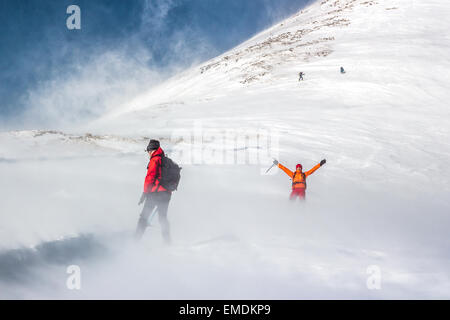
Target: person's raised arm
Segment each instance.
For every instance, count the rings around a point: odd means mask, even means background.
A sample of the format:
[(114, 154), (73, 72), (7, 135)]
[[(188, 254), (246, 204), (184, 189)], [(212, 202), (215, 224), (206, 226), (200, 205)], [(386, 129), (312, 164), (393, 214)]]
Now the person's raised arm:
[(311, 169), (309, 171), (305, 172), (305, 176), (308, 176), (312, 174), (317, 170), (323, 165), (327, 162), (326, 161), (325, 159), (323, 160), (318, 164)]
[(290, 170), (282, 165), (276, 160), (274, 160), (274, 164), (276, 165), (282, 170), (291, 178), (292, 178), (294, 173)]

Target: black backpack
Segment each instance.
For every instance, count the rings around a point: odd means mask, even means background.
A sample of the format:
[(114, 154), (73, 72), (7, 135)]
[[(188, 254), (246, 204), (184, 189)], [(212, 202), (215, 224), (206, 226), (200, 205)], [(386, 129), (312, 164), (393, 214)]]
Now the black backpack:
[(161, 172), (160, 183), (163, 187), (169, 191), (176, 191), (181, 177), (181, 167), (177, 165), (174, 161), (169, 158), (165, 156), (161, 156)]

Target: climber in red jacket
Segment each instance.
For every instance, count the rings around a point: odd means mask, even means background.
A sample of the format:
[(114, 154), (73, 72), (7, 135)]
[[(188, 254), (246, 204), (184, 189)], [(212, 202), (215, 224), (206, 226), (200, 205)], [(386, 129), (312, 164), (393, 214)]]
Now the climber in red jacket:
[(171, 192), (167, 190), (160, 184), (161, 172), (161, 163), (164, 153), (160, 146), (159, 140), (151, 140), (147, 148), (147, 151), (150, 157), (149, 163), (147, 167), (147, 174), (145, 180), (143, 193), (139, 202), (139, 205), (145, 202), (137, 227), (136, 234), (136, 239), (141, 239), (147, 226), (147, 222), (149, 217), (155, 208), (157, 208), (159, 220), (161, 227), (163, 237), (166, 243), (170, 244), (170, 226), (167, 217), (168, 208), (171, 197)]

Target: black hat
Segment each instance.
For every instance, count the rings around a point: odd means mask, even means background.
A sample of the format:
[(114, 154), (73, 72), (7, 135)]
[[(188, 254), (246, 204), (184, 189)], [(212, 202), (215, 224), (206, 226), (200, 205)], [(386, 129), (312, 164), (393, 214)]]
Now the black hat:
[(152, 151), (158, 149), (160, 146), (160, 142), (157, 140), (155, 140), (151, 139), (147, 147), (147, 151)]

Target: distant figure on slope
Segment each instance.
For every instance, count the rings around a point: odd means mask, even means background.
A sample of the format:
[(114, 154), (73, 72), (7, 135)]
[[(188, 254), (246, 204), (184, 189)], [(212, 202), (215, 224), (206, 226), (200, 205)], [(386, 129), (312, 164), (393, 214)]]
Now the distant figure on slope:
[(303, 76), (305, 75), (304, 72), (300, 72), (299, 75), (299, 81), (303, 81), (304, 80)]
[(340, 72), (341, 74), (345, 74), (346, 73), (343, 67), (340, 67)]
[(292, 180), (292, 191), (290, 197), (291, 200), (295, 200), (297, 197), (304, 201), (305, 197), (306, 183), (306, 178), (326, 163), (325, 159), (308, 171), (303, 173), (301, 164), (297, 164), (295, 173), (291, 171), (282, 165), (276, 160), (273, 161), (274, 165), (276, 165), (288, 175)]

